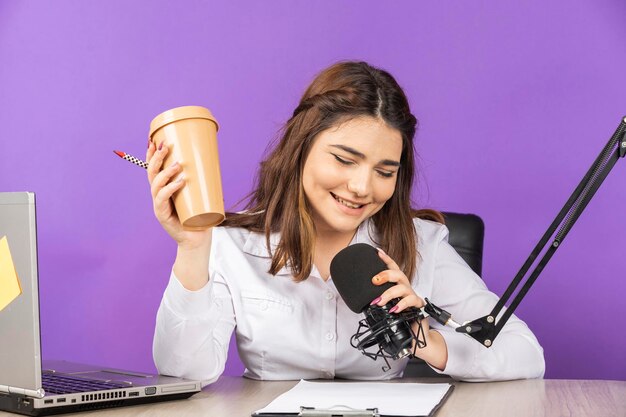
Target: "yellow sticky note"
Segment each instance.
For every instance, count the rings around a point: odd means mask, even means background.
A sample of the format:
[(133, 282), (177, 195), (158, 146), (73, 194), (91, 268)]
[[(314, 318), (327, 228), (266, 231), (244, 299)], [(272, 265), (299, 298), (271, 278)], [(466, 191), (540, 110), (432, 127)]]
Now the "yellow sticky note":
[(23, 292), (14, 266), (9, 248), (7, 237), (5, 235), (0, 241), (0, 311), (2, 310), (7, 306)]

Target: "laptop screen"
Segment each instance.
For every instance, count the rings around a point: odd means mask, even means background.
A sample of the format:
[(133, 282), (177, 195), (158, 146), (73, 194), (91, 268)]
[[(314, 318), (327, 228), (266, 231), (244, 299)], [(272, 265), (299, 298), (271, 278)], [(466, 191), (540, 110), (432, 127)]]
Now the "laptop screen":
[(41, 388), (41, 352), (39, 322), (39, 308), (37, 262), (35, 203), (35, 193), (23, 192), (13, 192), (11, 193), (0, 193), (0, 290), (2, 302), (0, 306), (0, 339), (2, 343), (0, 350), (0, 390), (11, 387), (35, 390)]

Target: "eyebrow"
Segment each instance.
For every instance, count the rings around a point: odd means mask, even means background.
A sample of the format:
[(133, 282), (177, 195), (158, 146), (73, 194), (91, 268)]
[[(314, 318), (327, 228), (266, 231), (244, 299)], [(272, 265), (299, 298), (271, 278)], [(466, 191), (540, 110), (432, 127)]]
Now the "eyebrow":
[[(343, 145), (339, 144), (334, 144), (329, 146), (340, 149), (353, 155), (361, 159), (366, 159), (366, 156), (362, 153), (358, 151), (353, 148)], [(386, 159), (379, 161), (379, 164), (390, 166), (400, 167), (401, 164), (397, 161)]]

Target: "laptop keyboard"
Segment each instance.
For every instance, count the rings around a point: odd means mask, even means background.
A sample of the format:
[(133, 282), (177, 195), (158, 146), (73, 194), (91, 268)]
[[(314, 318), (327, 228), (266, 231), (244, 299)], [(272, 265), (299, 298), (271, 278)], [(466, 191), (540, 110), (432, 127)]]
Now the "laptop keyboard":
[(80, 392), (100, 391), (118, 388), (126, 388), (131, 385), (117, 382), (110, 382), (95, 380), (91, 380), (64, 375), (62, 375), (51, 373), (43, 373), (42, 378), (43, 388), (46, 393), (55, 394), (66, 394)]

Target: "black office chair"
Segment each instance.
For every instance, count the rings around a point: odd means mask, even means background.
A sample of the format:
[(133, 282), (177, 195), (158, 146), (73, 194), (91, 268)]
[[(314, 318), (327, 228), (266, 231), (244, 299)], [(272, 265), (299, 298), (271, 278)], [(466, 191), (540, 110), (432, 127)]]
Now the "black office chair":
[(449, 242), (471, 268), (475, 272), (481, 277), (482, 271), (483, 244), (484, 238), (484, 223), (479, 216), (472, 214), (464, 214), (443, 212), (445, 223), (449, 230)]
[[(443, 212), (445, 223), (449, 230), (449, 242), (472, 269), (475, 272), (480, 276), (482, 272), (482, 263), (484, 232), (484, 224), (481, 218), (473, 214), (464, 214)], [(411, 358), (404, 372), (404, 377), (436, 377), (441, 375), (432, 370), (424, 361), (418, 358)]]

